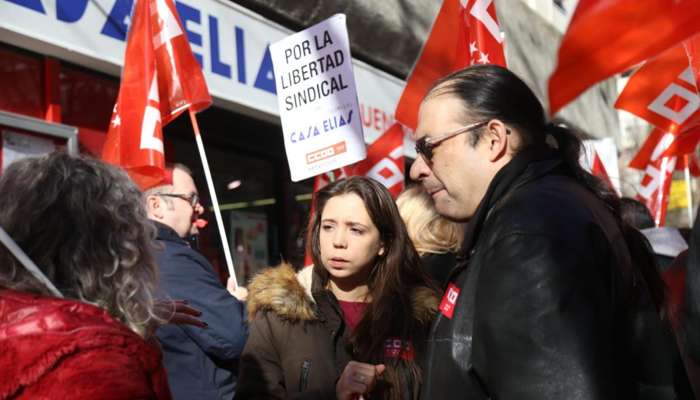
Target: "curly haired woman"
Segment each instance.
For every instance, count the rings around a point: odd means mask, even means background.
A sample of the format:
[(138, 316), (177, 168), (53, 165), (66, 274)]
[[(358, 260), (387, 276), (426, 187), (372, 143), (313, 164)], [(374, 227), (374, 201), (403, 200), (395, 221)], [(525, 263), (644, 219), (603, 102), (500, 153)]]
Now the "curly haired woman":
[(156, 279), (156, 269), (149, 247), (155, 233), (147, 219), (140, 192), (122, 171), (96, 160), (55, 153), (44, 157), (24, 159), (10, 165), (0, 179), (0, 225), (65, 297), (56, 297), (18, 261), (4, 246), (0, 246), (0, 369), (0, 399), (171, 399), (160, 350), (147, 340), (161, 319), (152, 294)]

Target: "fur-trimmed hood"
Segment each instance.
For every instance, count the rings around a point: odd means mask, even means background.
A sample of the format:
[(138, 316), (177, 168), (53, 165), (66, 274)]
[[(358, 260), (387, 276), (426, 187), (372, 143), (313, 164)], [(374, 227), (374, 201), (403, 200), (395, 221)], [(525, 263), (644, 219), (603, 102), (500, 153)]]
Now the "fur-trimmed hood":
[[(248, 286), (249, 293), (247, 304), (249, 319), (253, 320), (258, 312), (270, 311), (276, 314), (281, 318), (292, 322), (311, 321), (318, 319), (315, 307), (315, 302), (312, 292), (312, 284), (314, 279), (313, 267), (306, 267), (297, 273), (289, 264), (284, 263), (278, 266), (266, 269), (257, 275)], [(436, 293), (427, 286), (414, 289), (412, 296), (413, 317), (422, 322), (429, 322), (434, 316), (438, 307), (438, 299)]]

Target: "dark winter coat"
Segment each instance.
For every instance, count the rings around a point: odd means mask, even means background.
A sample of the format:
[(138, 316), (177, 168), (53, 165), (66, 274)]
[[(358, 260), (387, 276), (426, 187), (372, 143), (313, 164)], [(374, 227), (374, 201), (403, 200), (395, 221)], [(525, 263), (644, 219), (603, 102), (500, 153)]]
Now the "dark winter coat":
[(156, 343), (148, 343), (125, 326), (111, 317), (105, 310), (85, 303), (8, 290), (0, 290), (0, 399), (35, 400), (47, 399), (102, 400), (143, 399), (167, 400), (171, 398), (161, 355)]
[(209, 326), (203, 328), (187, 325), (164, 325), (157, 330), (157, 336), (163, 348), (165, 365), (167, 371), (173, 398), (185, 400), (194, 399), (232, 399), (235, 388), (237, 363), (247, 339), (247, 328), (244, 304), (237, 300), (225, 289), (217, 278), (210, 263), (200, 254), (194, 250), (169, 227), (156, 222), (158, 229), (157, 242), (161, 248), (155, 252), (160, 275), (160, 292), (162, 296), (176, 300), (185, 300), (193, 307), (203, 312), (199, 318)]
[[(248, 311), (251, 320), (250, 337), (241, 360), (239, 384), (235, 399), (336, 399), (335, 385), (346, 365), (352, 359), (348, 344), (348, 332), (335, 296), (320, 286), (320, 279), (309, 266), (297, 275), (290, 266), (283, 265), (263, 271), (249, 285)], [(413, 317), (429, 323), (437, 304), (437, 299), (431, 289), (414, 289), (413, 300)]]
[(463, 259), (450, 274), (450, 281), (459, 292), (451, 319), (440, 312), (431, 329), (422, 398), (427, 399), (447, 398), (516, 400), (556, 399), (636, 399), (644, 383), (637, 378), (649, 350), (642, 341), (643, 331), (651, 324), (658, 330), (661, 322), (656, 313), (644, 316), (632, 310), (649, 310), (650, 305), (630, 304), (631, 292), (639, 277), (632, 278), (632, 260), (623, 235), (615, 219), (603, 203), (570, 176), (561, 162), (548, 152), (529, 152), (517, 156), (496, 175), (467, 230), (465, 237)]

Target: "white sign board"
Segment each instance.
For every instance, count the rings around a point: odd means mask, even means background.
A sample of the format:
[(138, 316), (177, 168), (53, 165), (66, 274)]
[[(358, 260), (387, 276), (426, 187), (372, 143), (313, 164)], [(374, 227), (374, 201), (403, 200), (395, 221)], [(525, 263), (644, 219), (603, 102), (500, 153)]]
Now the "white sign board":
[(322, 22), (270, 45), (270, 51), (275, 73), (277, 96), (286, 152), (292, 181), (303, 180), (360, 161), (366, 157), (366, 151), (349, 46), (345, 15), (337, 14)]

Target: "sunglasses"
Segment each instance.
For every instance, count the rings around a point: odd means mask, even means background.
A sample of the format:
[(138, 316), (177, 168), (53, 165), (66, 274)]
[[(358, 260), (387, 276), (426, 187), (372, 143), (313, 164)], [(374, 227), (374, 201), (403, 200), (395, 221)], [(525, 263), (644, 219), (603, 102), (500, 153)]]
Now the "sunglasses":
[(199, 202), (199, 198), (198, 194), (194, 193), (190, 194), (191, 195), (182, 194), (160, 193), (159, 196), (168, 197), (172, 197), (181, 199), (187, 202), (194, 208)]
[(427, 135), (422, 137), (416, 141), (415, 148), (416, 153), (422, 156), (428, 163), (432, 162), (433, 150), (437, 147), (444, 141), (460, 134), (465, 133), (482, 126), (488, 123), (488, 121), (481, 122), (470, 124), (457, 130), (435, 138), (428, 137)]

